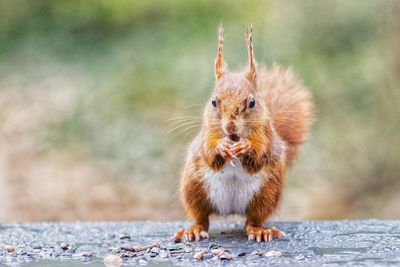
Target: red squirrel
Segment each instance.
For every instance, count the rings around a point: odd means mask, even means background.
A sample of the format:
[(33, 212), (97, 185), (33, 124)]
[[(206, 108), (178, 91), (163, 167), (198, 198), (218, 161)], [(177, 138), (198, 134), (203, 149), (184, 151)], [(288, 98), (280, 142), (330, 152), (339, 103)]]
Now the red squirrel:
[(201, 130), (190, 144), (181, 181), (181, 198), (187, 213), (196, 221), (187, 231), (187, 237), (190, 241), (208, 238), (209, 218), (211, 214), (225, 215), (235, 214), (246, 216), (245, 231), (249, 240), (266, 241), (281, 237), (284, 233), (275, 227), (267, 228), (263, 226), (270, 215), (276, 210), (281, 197), (285, 179), (285, 170), (291, 164), (297, 153), (299, 145), (303, 143), (313, 120), (313, 108), (311, 96), (302, 83), (292, 72), (275, 65), (271, 68), (256, 65), (254, 55), (252, 29), (245, 29), (248, 54), (248, 64), (242, 72), (229, 72), (223, 57), (224, 30), (221, 25), (218, 32), (218, 49), (214, 67), (215, 75), (215, 86), (210, 98), (206, 105)]

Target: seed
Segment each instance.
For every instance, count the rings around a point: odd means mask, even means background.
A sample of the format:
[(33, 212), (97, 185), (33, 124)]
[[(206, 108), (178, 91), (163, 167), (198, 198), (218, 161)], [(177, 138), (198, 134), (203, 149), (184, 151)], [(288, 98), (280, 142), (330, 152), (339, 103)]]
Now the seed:
[(109, 267), (118, 267), (122, 265), (123, 261), (120, 256), (114, 255), (107, 255), (104, 259), (103, 261), (106, 266)]
[(222, 253), (223, 251), (224, 250), (219, 248), (217, 249), (212, 249), (211, 252), (213, 255), (218, 255)]
[(4, 248), (6, 251), (10, 253), (15, 251), (15, 248), (13, 246), (9, 245), (5, 245)]
[(271, 250), (273, 251), (269, 251), (264, 255), (267, 257), (278, 257), (282, 256), (282, 252), (278, 251), (275, 251)]
[(219, 259), (222, 260), (229, 260), (233, 259), (233, 255), (226, 252), (223, 252), (219, 254)]
[(60, 245), (60, 246), (63, 250), (67, 250), (69, 247), (71, 245), (65, 242), (61, 242)]
[(199, 260), (203, 260), (204, 256), (204, 252), (203, 251), (199, 251), (194, 254), (194, 259)]

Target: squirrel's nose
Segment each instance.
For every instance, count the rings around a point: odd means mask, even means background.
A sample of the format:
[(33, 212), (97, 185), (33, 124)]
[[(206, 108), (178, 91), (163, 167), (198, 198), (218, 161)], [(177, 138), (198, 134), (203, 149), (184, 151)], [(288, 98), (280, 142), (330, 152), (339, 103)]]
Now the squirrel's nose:
[(237, 131), (237, 127), (235, 123), (232, 121), (230, 121), (226, 126), (226, 131), (229, 133), (235, 133)]

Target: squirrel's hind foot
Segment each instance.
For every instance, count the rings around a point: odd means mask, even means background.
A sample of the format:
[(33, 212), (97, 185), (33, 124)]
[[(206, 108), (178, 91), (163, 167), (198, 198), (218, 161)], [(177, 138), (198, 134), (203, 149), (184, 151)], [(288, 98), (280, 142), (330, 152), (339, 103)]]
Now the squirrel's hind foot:
[(193, 224), (186, 232), (186, 239), (189, 241), (200, 241), (200, 240), (209, 238), (208, 232), (207, 231), (205, 227), (199, 224)]
[(198, 241), (202, 239), (210, 238), (206, 230), (204, 230), (204, 227), (198, 224), (194, 224), (193, 226), (186, 231), (183, 227), (175, 233), (170, 239), (170, 240), (175, 242), (179, 242), (194, 241), (192, 240)]
[(275, 236), (275, 238), (279, 238), (283, 236), (285, 236), (285, 232), (281, 231), (274, 227), (268, 228), (253, 226), (246, 226), (245, 230), (249, 240), (255, 240), (258, 242), (264, 241), (266, 242), (270, 242)]

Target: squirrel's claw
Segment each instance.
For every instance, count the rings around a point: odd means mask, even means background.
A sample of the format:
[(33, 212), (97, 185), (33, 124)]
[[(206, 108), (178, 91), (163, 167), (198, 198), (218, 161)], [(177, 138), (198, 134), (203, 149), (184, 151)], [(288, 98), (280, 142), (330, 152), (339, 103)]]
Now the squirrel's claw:
[(251, 145), (249, 140), (241, 138), (239, 141), (232, 145), (231, 149), (230, 150), (231, 155), (235, 156), (236, 157), (246, 154), (250, 151)]
[[(232, 159), (238, 158), (234, 155), (232, 155), (231, 150), (231, 146), (232, 148), (231, 142), (229, 138), (225, 137), (225, 138), (220, 141), (220, 142), (216, 147), (216, 152), (220, 155), (225, 159), (229, 161), (232, 161)], [(234, 167), (233, 163), (230, 164)]]
[(275, 236), (275, 238), (279, 238), (286, 235), (285, 234), (285, 233), (281, 231), (274, 227), (269, 228), (259, 227), (248, 226), (247, 228), (246, 226), (246, 230), (248, 237), (249, 240), (256, 240), (256, 242), (260, 242), (263, 241), (268, 242), (272, 241)]
[(209, 238), (209, 234), (205, 231), (204, 230), (200, 232), (200, 237), (204, 239), (208, 239)]
[(186, 237), (185, 230), (186, 229), (182, 228), (176, 232), (170, 239), (172, 241), (178, 242), (184, 240), (185, 240)]
[(209, 236), (206, 230), (204, 230), (203, 226), (196, 224), (195, 224), (187, 230), (186, 237), (188, 241), (200, 241), (200, 240), (209, 238)]

